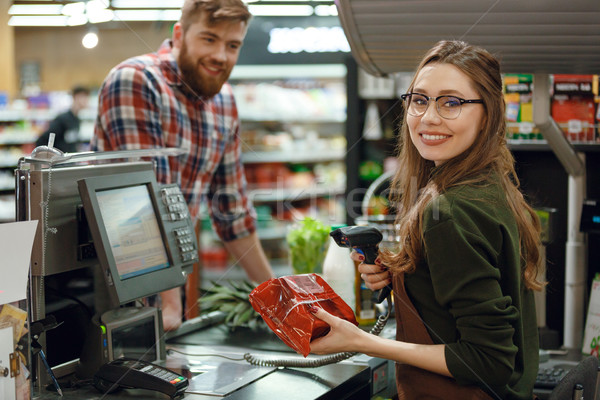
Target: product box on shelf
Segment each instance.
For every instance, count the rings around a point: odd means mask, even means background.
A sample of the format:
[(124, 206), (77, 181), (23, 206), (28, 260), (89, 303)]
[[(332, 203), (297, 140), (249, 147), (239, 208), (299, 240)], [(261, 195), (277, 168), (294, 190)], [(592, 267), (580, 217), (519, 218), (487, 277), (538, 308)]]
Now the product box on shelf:
[(532, 81), (533, 79), (531, 74), (506, 74), (504, 77), (504, 91), (506, 106), (506, 117), (508, 124), (507, 131), (508, 139), (516, 140), (523, 139), (543, 139), (542, 135), (535, 126), (533, 122), (532, 89)]
[(569, 140), (573, 142), (586, 143), (591, 143), (596, 141), (595, 123), (596, 117), (596, 105), (594, 97), (598, 95), (598, 78), (594, 75), (559, 75), (553, 75), (553, 91), (551, 109), (551, 114), (553, 118), (561, 128)]

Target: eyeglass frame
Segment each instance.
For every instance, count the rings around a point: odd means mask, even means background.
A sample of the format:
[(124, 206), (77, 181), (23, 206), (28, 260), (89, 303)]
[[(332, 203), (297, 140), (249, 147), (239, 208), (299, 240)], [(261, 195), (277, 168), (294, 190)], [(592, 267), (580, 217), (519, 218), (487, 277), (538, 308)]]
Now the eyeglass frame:
[[(449, 120), (453, 120), (459, 117), (462, 111), (462, 104), (484, 104), (484, 99), (464, 99), (457, 96), (451, 95), (443, 95), (435, 97), (430, 97), (425, 95), (421, 93), (413, 92), (403, 94), (399, 96), (403, 101), (407, 102), (411, 100), (411, 96), (416, 95), (422, 96), (427, 99), (427, 106), (423, 112), (423, 113), (417, 115), (411, 114), (408, 111), (410, 104), (409, 102), (407, 108), (407, 113), (412, 116), (419, 117), (423, 116), (427, 111), (431, 100), (435, 100), (434, 101), (436, 105), (436, 110), (439, 116), (444, 119)], [(458, 100), (460, 104), (459, 113), (453, 118), (448, 118), (441, 115), (438, 102), (439, 98), (449, 97), (454, 98)]]

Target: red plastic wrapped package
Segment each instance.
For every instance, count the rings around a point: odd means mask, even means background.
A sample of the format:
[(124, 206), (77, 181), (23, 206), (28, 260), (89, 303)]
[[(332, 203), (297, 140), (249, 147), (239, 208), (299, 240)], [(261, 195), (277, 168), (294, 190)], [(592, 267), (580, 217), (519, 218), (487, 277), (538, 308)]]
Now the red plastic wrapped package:
[(305, 357), (310, 353), (310, 341), (325, 335), (329, 332), (329, 325), (314, 316), (309, 310), (308, 305), (319, 307), (332, 314), (358, 325), (352, 310), (318, 274), (303, 274), (274, 278), (261, 284), (250, 293), (249, 300), (253, 307), (262, 317), (267, 324), (284, 343)]

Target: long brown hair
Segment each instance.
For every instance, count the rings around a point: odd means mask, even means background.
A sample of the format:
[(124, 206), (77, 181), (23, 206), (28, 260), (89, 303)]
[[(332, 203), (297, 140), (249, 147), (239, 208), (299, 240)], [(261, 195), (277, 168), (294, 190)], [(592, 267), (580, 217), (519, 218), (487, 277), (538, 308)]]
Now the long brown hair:
[(402, 239), (397, 253), (385, 252), (381, 260), (395, 272), (412, 272), (423, 257), (422, 217), (425, 207), (435, 198), (450, 188), (459, 185), (482, 183), (492, 174), (499, 177), (509, 205), (515, 217), (520, 237), (521, 256), (525, 261), (523, 275), (526, 286), (531, 289), (540, 290), (544, 285), (536, 280), (540, 269), (540, 224), (536, 213), (527, 203), (519, 189), (520, 184), (514, 168), (514, 160), (506, 144), (505, 102), (502, 92), (502, 80), (498, 60), (484, 49), (459, 41), (439, 41), (423, 58), (409, 87), (409, 93), (413, 88), (415, 79), (421, 69), (428, 64), (437, 63), (454, 65), (470, 78), (483, 103), (485, 114), (480, 133), (466, 151), (436, 167), (433, 162), (422, 158), (411, 140), (407, 123), (401, 125), (398, 146), (398, 169), (391, 183), (390, 199), (396, 207), (397, 214), (396, 221)]

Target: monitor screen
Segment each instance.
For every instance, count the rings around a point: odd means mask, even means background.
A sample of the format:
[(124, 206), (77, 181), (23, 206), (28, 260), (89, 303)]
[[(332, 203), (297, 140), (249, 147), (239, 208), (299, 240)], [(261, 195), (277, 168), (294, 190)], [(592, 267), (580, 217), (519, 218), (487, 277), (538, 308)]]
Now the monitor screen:
[(102, 268), (111, 306), (117, 306), (185, 284), (185, 273), (187, 268), (197, 261), (198, 257), (194, 228), (184, 199), (177, 185), (158, 185), (153, 171), (142, 171), (99, 177), (84, 178), (78, 181), (83, 207), (98, 259)]
[(151, 200), (147, 185), (137, 185), (135, 186), (105, 190), (97, 193), (98, 202), (117, 269), (121, 280), (127, 279), (161, 269), (170, 267), (169, 261)]
[(155, 332), (155, 319), (150, 316), (133, 324), (121, 326), (112, 330), (111, 336), (112, 360), (122, 357), (141, 359), (145, 361), (152, 362), (159, 359), (157, 352)]

